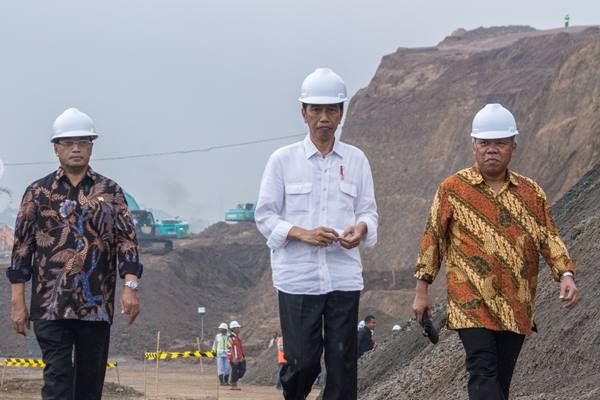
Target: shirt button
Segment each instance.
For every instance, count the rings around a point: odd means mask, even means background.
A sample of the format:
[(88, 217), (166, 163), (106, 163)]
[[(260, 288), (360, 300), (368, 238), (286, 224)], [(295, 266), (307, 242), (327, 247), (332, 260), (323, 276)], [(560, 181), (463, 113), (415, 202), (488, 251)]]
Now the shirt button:
[(322, 208), (322, 211), (326, 211), (326, 208)]
[(327, 192), (327, 188), (323, 188), (324, 193), (326, 190)]
[(328, 169), (325, 169), (324, 172), (327, 173), (328, 171)]

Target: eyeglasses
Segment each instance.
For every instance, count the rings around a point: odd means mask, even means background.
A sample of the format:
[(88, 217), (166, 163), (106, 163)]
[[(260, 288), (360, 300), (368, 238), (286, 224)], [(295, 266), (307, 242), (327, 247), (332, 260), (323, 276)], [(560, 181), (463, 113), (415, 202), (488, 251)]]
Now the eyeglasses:
[(67, 148), (71, 148), (77, 145), (77, 146), (82, 148), (91, 146), (92, 142), (92, 140), (88, 139), (80, 139), (78, 140), (61, 140), (57, 143), (60, 145)]

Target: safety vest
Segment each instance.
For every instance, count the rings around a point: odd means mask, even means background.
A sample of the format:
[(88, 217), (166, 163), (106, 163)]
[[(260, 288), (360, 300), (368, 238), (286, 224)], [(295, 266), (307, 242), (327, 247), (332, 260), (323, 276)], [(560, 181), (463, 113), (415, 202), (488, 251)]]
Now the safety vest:
[(281, 364), (286, 364), (287, 362), (285, 358), (283, 342), (283, 338), (278, 336), (277, 341), (277, 355), (278, 363)]
[(213, 345), (213, 350), (216, 351), (218, 356), (223, 356), (227, 355), (227, 344), (229, 335), (227, 334), (222, 334), (220, 333), (215, 336), (215, 341)]

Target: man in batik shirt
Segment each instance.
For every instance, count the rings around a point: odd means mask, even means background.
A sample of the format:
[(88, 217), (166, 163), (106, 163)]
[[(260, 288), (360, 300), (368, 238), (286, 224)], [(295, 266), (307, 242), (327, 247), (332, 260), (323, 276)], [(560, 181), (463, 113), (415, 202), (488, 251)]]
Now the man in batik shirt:
[[(42, 394), (44, 400), (101, 399), (109, 345), (110, 324), (113, 318), (117, 271), (125, 284), (120, 304), (122, 313), (128, 314), (130, 325), (139, 313), (139, 303), (136, 291), (143, 267), (139, 262), (135, 232), (122, 189), (113, 181), (93, 171), (88, 165), (92, 151), (93, 140), (97, 138), (93, 122), (86, 114), (72, 108), (65, 111), (54, 123), (54, 150), (60, 162), (59, 169), (30, 185), (25, 192), (16, 222), (14, 245), (11, 264), (6, 274), (12, 285), (12, 325), (18, 333), (25, 335), (31, 321), (46, 364)], [(32, 279), (31, 313), (26, 308), (24, 285)]]
[(538, 261), (540, 253), (549, 265), (555, 280), (560, 282), (560, 299), (568, 310), (577, 303), (577, 289), (574, 282), (574, 266), (552, 220), (544, 191), (532, 180), (507, 169), (516, 148), (516, 123), (511, 113), (499, 104), (488, 104), (474, 117), (472, 135), (475, 166), (461, 171), (446, 179), (438, 188), (420, 247), (416, 268), (417, 288), (413, 308), (419, 322), (425, 312), (431, 314), (431, 301), (426, 290), (439, 271), (442, 259), (445, 258), (448, 292), (448, 328), (457, 330), (466, 352), (466, 366), (469, 373), (468, 391), (470, 400), (507, 400), (513, 371), (525, 337), (535, 330), (534, 313), (534, 302), (538, 276)]

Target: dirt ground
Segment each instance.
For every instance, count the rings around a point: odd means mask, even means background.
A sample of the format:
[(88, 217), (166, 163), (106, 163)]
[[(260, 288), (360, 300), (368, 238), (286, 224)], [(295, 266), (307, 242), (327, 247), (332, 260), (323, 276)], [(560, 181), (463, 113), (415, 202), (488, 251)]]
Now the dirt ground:
[[(118, 378), (116, 369), (107, 370), (105, 389), (103, 399), (109, 400), (144, 399), (145, 386), (148, 400), (231, 400), (235, 399), (254, 400), (271, 400), (283, 398), (281, 392), (273, 387), (244, 385), (243, 380), (240, 385), (242, 391), (232, 391), (227, 387), (219, 387), (212, 366), (206, 367), (202, 373), (199, 365), (177, 365), (173, 364), (161, 365), (159, 372), (158, 385), (158, 392), (156, 384), (155, 363), (148, 367), (145, 380), (143, 365), (125, 366), (119, 367)], [(5, 385), (10, 389), (0, 391), (0, 400), (36, 400), (40, 398), (39, 390), (41, 386), (42, 369), (7, 368), (5, 374)], [(125, 392), (119, 393), (115, 390), (118, 379), (125, 388)], [(317, 398), (316, 392), (308, 398), (312, 400)]]

